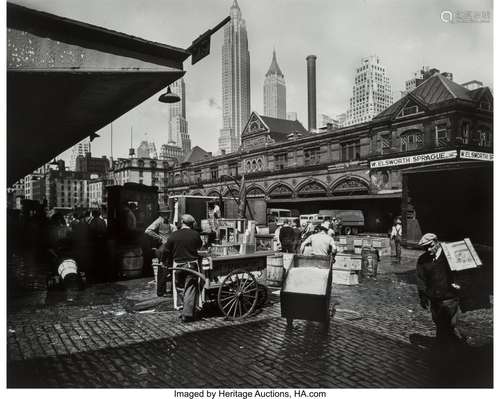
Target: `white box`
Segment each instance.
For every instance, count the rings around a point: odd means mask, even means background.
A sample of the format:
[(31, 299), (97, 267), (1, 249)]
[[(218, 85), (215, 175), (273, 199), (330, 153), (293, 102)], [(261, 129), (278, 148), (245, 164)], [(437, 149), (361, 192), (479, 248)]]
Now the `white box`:
[(338, 254), (335, 258), (335, 262), (333, 265), (333, 269), (350, 270), (361, 270), (362, 261), (362, 257), (360, 255), (346, 254)]
[(358, 275), (356, 272), (340, 270), (332, 270), (332, 281), (334, 284), (349, 285), (355, 285), (359, 284), (359, 280)]

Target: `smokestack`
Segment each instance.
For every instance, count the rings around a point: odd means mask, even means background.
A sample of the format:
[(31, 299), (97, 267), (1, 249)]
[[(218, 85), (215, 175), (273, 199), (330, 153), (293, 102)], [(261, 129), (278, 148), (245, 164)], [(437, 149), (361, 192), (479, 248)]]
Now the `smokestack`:
[(308, 97), (308, 130), (316, 129), (316, 58), (318, 58), (314, 55), (310, 55), (306, 57), (307, 65), (307, 75)]

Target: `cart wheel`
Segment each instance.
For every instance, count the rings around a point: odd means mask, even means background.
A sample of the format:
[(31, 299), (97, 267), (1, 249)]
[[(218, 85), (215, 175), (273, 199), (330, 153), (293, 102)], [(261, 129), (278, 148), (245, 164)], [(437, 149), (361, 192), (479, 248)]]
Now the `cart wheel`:
[(249, 315), (254, 309), (258, 300), (259, 289), (255, 277), (250, 273), (242, 269), (238, 269), (231, 272), (223, 281), (218, 291), (217, 301), (220, 309), (227, 319), (235, 320), (243, 318)]

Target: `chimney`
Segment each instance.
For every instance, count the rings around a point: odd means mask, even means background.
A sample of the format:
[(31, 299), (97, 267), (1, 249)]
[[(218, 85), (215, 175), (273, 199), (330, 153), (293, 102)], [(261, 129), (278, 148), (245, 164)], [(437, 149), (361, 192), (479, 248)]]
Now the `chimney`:
[(308, 98), (308, 130), (310, 131), (316, 128), (316, 58), (318, 58), (314, 55), (310, 55), (306, 57), (307, 63), (307, 76)]

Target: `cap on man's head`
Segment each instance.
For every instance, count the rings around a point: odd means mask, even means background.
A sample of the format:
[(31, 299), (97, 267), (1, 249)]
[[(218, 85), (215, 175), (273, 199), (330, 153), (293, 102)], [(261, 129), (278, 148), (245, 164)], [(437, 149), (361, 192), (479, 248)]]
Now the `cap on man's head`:
[(189, 214), (184, 214), (181, 219), (183, 224), (188, 225), (186, 226), (193, 227), (195, 222), (195, 221), (194, 217)]
[(434, 240), (437, 240), (437, 238), (436, 234), (432, 233), (427, 233), (423, 235), (418, 244), (420, 246), (427, 246), (431, 244)]

